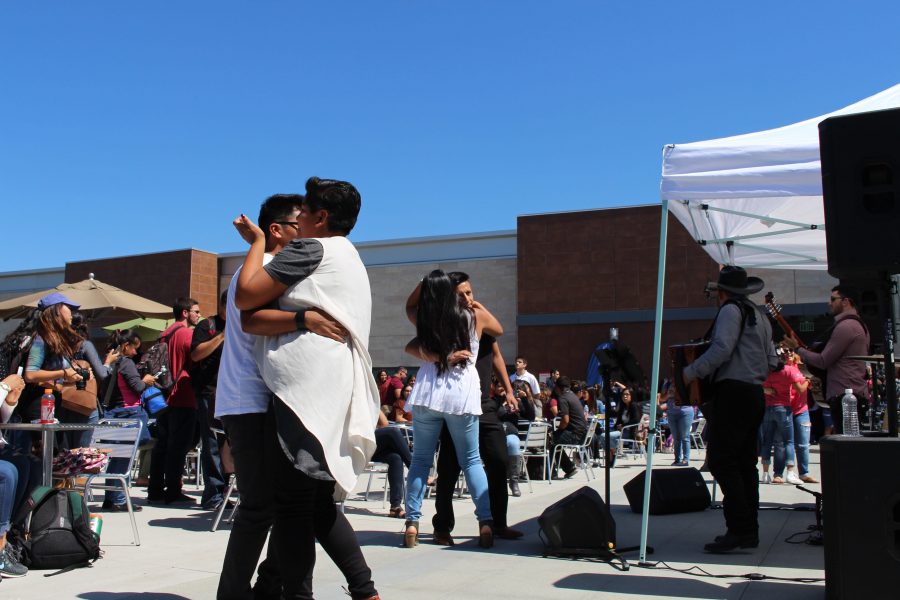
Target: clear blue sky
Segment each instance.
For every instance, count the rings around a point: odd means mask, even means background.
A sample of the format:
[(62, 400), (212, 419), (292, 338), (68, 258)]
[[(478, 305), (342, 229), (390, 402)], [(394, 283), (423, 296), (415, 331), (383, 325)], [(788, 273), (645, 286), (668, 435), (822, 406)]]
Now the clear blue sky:
[(516, 228), (516, 215), (657, 202), (662, 146), (777, 127), (834, 110), (900, 82), (900, 4), (885, 2), (555, 2), (517, 1), (219, 2), (3, 2), (0, 10), (0, 202), (3, 206), (1, 272), (58, 266), (68, 261), (193, 247), (216, 252), (234, 252), (245, 247), (229, 223), (241, 211), (255, 217), (260, 202), (271, 193), (300, 191), (310, 175), (350, 180), (362, 191), (363, 210), (351, 240), (364, 241)]

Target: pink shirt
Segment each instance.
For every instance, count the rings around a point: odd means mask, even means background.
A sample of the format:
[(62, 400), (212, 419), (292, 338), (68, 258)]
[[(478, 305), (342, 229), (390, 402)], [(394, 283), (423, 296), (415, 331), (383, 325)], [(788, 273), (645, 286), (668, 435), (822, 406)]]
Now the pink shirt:
[(798, 394), (793, 384), (805, 382), (805, 378), (795, 365), (785, 365), (784, 369), (770, 373), (763, 385), (766, 388), (771, 388), (775, 390), (775, 395), (766, 394), (766, 406), (792, 406), (795, 398)]

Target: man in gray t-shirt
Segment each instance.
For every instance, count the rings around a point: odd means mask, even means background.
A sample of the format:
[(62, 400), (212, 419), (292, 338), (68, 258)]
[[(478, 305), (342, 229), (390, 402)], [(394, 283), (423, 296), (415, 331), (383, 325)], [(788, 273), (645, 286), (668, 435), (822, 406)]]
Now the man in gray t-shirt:
[[(570, 379), (566, 376), (562, 376), (557, 380), (556, 385), (560, 422), (552, 437), (554, 446), (560, 444), (579, 444), (583, 442), (587, 427), (583, 406), (577, 396), (572, 392)], [(576, 475), (576, 468), (572, 461), (565, 453), (561, 453), (559, 465), (565, 473), (566, 480)]]

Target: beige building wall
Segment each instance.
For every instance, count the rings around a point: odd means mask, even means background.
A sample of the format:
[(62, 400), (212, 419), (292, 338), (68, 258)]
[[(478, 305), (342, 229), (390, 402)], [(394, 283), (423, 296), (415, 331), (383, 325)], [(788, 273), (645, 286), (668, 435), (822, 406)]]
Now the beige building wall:
[(832, 277), (825, 271), (770, 269), (748, 269), (748, 274), (763, 279), (765, 286), (760, 293), (752, 297), (753, 301), (763, 305), (765, 294), (770, 291), (774, 294), (776, 300), (780, 305), (793, 304), (820, 303), (827, 308), (828, 300), (831, 288), (839, 284), (838, 280)]

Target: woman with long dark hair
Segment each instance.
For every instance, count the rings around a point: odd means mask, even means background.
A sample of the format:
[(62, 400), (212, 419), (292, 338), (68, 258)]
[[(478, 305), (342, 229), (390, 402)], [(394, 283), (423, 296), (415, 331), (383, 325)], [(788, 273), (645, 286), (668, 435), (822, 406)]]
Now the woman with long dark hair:
[(415, 440), (407, 484), (406, 505), (407, 518), (403, 544), (410, 548), (417, 544), (421, 508), (428, 473), (432, 464), (442, 427), (445, 423), (455, 445), (459, 465), (463, 468), (476, 510), (479, 526), (479, 543), (483, 548), (493, 545), (492, 520), (487, 480), (479, 452), (478, 417), (481, 413), (481, 386), (474, 362), (482, 332), (499, 337), (503, 330), (496, 318), (476, 302), (471, 310), (462, 306), (451, 279), (441, 270), (436, 270), (427, 275), (407, 300), (407, 314), (416, 325), (417, 335), (406, 347), (406, 352), (423, 360), (417, 374), (418, 378), (407, 403), (413, 409)]

